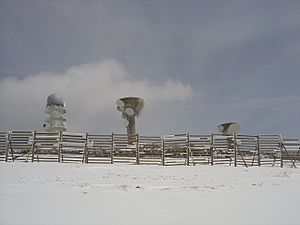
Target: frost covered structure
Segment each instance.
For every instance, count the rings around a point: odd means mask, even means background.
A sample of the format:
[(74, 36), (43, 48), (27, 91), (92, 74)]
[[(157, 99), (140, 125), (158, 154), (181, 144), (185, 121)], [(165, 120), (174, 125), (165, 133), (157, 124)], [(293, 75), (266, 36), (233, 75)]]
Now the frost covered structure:
[(134, 97), (126, 97), (124, 98), (118, 99), (116, 102), (118, 111), (122, 112), (122, 118), (124, 119), (123, 123), (125, 127), (127, 127), (128, 142), (129, 144), (133, 144), (134, 140), (134, 136), (136, 133), (135, 121), (135, 117), (139, 116), (144, 106), (144, 100), (140, 98)]
[(52, 94), (47, 97), (47, 103), (45, 111), (48, 116), (45, 120), (44, 127), (46, 132), (57, 132), (66, 131), (66, 118), (63, 116), (66, 112), (66, 105), (61, 96), (55, 93)]

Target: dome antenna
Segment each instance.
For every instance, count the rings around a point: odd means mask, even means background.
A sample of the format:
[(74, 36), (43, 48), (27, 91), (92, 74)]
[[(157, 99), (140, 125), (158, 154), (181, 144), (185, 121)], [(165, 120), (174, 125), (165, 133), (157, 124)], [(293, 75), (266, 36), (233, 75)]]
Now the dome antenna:
[(66, 125), (66, 118), (62, 115), (66, 113), (66, 105), (61, 96), (55, 93), (52, 94), (47, 97), (47, 105), (46, 103), (45, 113), (49, 115), (48, 116), (45, 120), (45, 124), (44, 122), (43, 126), (46, 132), (58, 132), (65, 131), (67, 130)]

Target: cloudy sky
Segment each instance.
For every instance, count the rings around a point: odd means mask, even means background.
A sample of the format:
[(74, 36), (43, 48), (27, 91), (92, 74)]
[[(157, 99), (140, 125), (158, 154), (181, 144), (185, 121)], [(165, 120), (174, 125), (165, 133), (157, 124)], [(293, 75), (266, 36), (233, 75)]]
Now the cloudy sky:
[(241, 133), (249, 134), (266, 133), (278, 133), (290, 137), (300, 137), (300, 1), (290, 0), (128, 0), (0, 0), (0, 130), (6, 131), (14, 129), (29, 130), (41, 130), (45, 116), (44, 109), (48, 95), (55, 92), (62, 95), (67, 105), (68, 129), (74, 131), (95, 132), (99, 133), (126, 132), (122, 126), (120, 113), (115, 110), (115, 99), (126, 96), (138, 96), (144, 98), (146, 103), (144, 110), (137, 122), (139, 132), (145, 134), (164, 134), (177, 132), (206, 133), (217, 132), (216, 126), (221, 122), (235, 121), (241, 123)]

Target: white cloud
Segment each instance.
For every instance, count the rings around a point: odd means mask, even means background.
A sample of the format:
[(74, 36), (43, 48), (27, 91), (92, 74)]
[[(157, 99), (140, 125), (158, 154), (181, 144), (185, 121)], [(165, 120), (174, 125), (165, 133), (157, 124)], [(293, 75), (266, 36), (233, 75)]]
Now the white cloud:
[[(115, 107), (115, 103), (116, 99), (126, 96), (136, 96), (144, 98), (147, 106), (152, 106), (174, 101), (186, 101), (192, 97), (192, 90), (190, 86), (183, 84), (177, 80), (168, 80), (163, 83), (157, 83), (144, 79), (136, 79), (128, 73), (124, 67), (120, 63), (113, 59), (109, 59), (99, 63), (84, 64), (72, 67), (60, 74), (56, 73), (44, 73), (28, 76), (23, 79), (9, 78), (0, 80), (0, 130), (15, 129), (40, 129), (45, 115), (43, 111), (46, 103), (47, 96), (52, 93), (58, 93), (62, 95), (67, 105), (67, 117), (69, 122), (68, 127), (73, 130), (89, 130), (90, 127), (95, 130), (95, 123), (99, 123), (99, 118), (109, 118), (113, 120), (112, 114), (117, 114)], [(104, 129), (109, 129), (109, 126)]]

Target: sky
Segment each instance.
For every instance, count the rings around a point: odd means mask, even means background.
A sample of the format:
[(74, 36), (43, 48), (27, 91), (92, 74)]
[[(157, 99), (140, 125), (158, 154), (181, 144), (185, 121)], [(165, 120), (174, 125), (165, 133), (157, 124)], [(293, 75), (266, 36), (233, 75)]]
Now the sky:
[(119, 98), (127, 96), (136, 96), (145, 99), (145, 108), (136, 122), (138, 132), (147, 135), (189, 132), (196, 134), (217, 133), (217, 125), (224, 122), (238, 122), (241, 126), (241, 134), (281, 134), (286, 137), (300, 138), (300, 1), (292, 0), (144, 0), (0, 0), (0, 130), (43, 130), (42, 126), (46, 115), (44, 111), (47, 97), (52, 93), (59, 93), (66, 102), (67, 112), (67, 126), (70, 131), (97, 133), (125, 132), (120, 114), (116, 109), (115, 101)]

